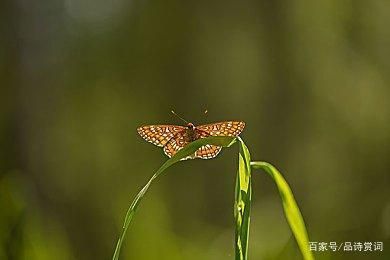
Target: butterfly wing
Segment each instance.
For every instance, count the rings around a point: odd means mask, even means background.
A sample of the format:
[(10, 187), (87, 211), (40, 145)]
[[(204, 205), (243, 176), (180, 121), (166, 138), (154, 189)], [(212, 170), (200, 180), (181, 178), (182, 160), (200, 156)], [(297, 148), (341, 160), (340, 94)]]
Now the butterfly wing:
[[(168, 141), (164, 147), (164, 152), (168, 157), (172, 157), (175, 154), (190, 142), (187, 140), (185, 131), (179, 132), (173, 137)], [(192, 159), (196, 158), (209, 159), (214, 157), (221, 151), (222, 147), (211, 145), (206, 145), (201, 147), (193, 154), (181, 159), (182, 160)], [(197, 129), (195, 139), (205, 138), (211, 135), (204, 131)]]
[(221, 122), (203, 125), (197, 126), (197, 129), (204, 131), (208, 133), (212, 136), (238, 136), (243, 130), (245, 126), (245, 123), (241, 121), (223, 121), (225, 122)]
[(218, 155), (222, 148), (221, 146), (209, 145), (209, 144), (199, 148), (196, 152), (195, 155), (196, 158), (206, 159), (210, 159), (215, 157)]
[[(145, 140), (163, 148), (165, 154), (169, 157), (171, 157), (190, 142), (194, 140), (211, 136), (237, 136), (241, 133), (245, 126), (245, 123), (241, 121), (225, 121), (216, 123), (197, 126), (195, 130), (196, 134), (194, 139), (188, 140), (186, 131), (186, 127), (174, 125), (151, 125), (139, 127), (137, 131)], [(196, 158), (207, 159), (216, 157), (223, 147), (211, 145), (206, 145), (199, 148), (194, 154), (180, 160), (183, 160)]]
[[(210, 159), (216, 157), (220, 151), (221, 151), (222, 147), (208, 144), (209, 145), (202, 146), (196, 151), (193, 157), (193, 158)], [(200, 127), (196, 127), (195, 132), (196, 130), (196, 139), (198, 139), (208, 137), (210, 136), (210, 133), (201, 129), (198, 128)]]
[[(203, 134), (201, 138), (208, 136), (237, 136), (241, 133), (245, 126), (245, 123), (241, 121), (225, 121), (221, 122), (203, 125), (197, 126), (198, 131)], [(211, 145), (206, 145), (201, 147), (200, 149), (196, 151), (195, 156), (202, 159), (208, 159), (216, 157), (223, 147)]]
[[(166, 143), (163, 149), (165, 154), (170, 158), (175, 154), (181, 149), (189, 143), (186, 139), (185, 136), (185, 130), (177, 133)], [(189, 156), (187, 157), (180, 159), (182, 160), (191, 159), (195, 157), (193, 156)]]
[(170, 139), (171, 139), (178, 133), (186, 129), (182, 126), (172, 125), (148, 125), (146, 126), (142, 126), (137, 129), (138, 132), (142, 138), (151, 143), (152, 143), (157, 146), (162, 147), (166, 145)]

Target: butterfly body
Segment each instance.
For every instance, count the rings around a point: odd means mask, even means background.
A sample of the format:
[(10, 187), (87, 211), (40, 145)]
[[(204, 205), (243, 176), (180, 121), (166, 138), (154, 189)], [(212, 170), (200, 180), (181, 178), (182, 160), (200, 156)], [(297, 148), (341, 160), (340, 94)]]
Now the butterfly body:
[(199, 139), (199, 136), (197, 136), (196, 128), (192, 123), (188, 123), (187, 125), (187, 129), (185, 131), (185, 139), (187, 142), (191, 142), (196, 140)]
[[(163, 147), (164, 152), (168, 157), (172, 157), (175, 153), (181, 149), (186, 145), (198, 139), (210, 136), (238, 136), (242, 131), (245, 126), (245, 123), (241, 121), (226, 121), (222, 122), (197, 126), (189, 122), (186, 126), (168, 125), (150, 125), (139, 127), (137, 130), (141, 137), (157, 146)], [(211, 145), (206, 145), (199, 148), (194, 154), (183, 159), (190, 159), (197, 158), (206, 159), (215, 158), (223, 147)]]

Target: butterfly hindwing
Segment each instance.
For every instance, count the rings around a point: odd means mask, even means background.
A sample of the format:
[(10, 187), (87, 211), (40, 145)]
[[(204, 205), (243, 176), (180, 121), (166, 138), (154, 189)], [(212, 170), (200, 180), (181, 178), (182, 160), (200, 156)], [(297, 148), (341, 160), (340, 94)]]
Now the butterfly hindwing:
[[(175, 154), (181, 149), (189, 143), (187, 139), (186, 140), (186, 135), (185, 131), (177, 133), (174, 137), (170, 139), (164, 147), (164, 152), (168, 157), (172, 157)], [(205, 159), (209, 159), (214, 157), (221, 151), (222, 147), (211, 145), (206, 145), (201, 147), (193, 154), (181, 159), (182, 160), (197, 158)], [(202, 130), (195, 129), (196, 133), (195, 138), (196, 139), (204, 138), (210, 136), (210, 134)]]
[[(175, 154), (181, 149), (189, 143), (186, 139), (185, 136), (185, 130), (180, 132), (179, 132), (172, 137), (166, 144), (163, 149), (164, 153), (170, 158)], [(183, 160), (194, 158), (193, 157), (193, 156), (189, 156), (187, 157), (180, 159)]]
[(199, 148), (196, 152), (195, 155), (196, 158), (206, 159), (210, 159), (216, 157), (220, 151), (221, 151), (222, 147), (208, 144)]

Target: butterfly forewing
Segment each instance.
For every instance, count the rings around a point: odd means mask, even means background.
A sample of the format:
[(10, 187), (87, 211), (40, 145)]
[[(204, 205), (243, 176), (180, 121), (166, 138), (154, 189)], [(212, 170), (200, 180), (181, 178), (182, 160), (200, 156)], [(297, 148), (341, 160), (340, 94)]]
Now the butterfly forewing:
[(238, 136), (243, 130), (245, 126), (245, 123), (241, 121), (223, 121), (225, 122), (220, 122), (211, 124), (201, 125), (196, 128), (207, 132), (212, 136)]
[(148, 126), (143, 126), (138, 128), (137, 130), (138, 132), (141, 136), (143, 138), (147, 141), (153, 143), (153, 144), (161, 147), (165, 146), (172, 137), (181, 131), (185, 130), (185, 127), (181, 126), (173, 125), (146, 125)]

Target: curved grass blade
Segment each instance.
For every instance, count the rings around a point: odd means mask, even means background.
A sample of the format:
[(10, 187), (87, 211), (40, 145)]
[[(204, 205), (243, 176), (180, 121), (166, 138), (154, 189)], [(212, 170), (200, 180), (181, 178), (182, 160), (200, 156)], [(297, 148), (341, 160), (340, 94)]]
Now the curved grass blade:
[(235, 260), (243, 260), (247, 259), (248, 252), (249, 232), (250, 220), (251, 198), (252, 194), (251, 179), (250, 154), (248, 149), (245, 144), (240, 137), (238, 137), (239, 143), (239, 164), (238, 171), (236, 179), (235, 196), (235, 201), (234, 214), (236, 223), (235, 242)]
[(121, 234), (117, 242), (114, 254), (112, 259), (115, 260), (119, 259), (119, 256), (123, 241), (128, 228), (141, 200), (154, 180), (168, 168), (177, 162), (181, 159), (188, 156), (192, 154), (199, 148), (207, 144), (228, 147), (236, 142), (236, 137), (228, 137), (214, 136), (196, 140), (189, 144), (179, 151), (171, 158), (166, 161), (154, 174), (144, 187), (140, 191), (134, 199), (129, 208), (126, 214), (124, 223)]
[(268, 163), (264, 162), (251, 162), (250, 165), (255, 169), (261, 169), (265, 171), (272, 177), (276, 184), (280, 194), (282, 201), (285, 214), (288, 222), (297, 242), (304, 259), (306, 260), (310, 260), (314, 259), (312, 253), (309, 249), (309, 241), (307, 232), (303, 218), (295, 200), (291, 190), (289, 186), (279, 171), (275, 167)]

